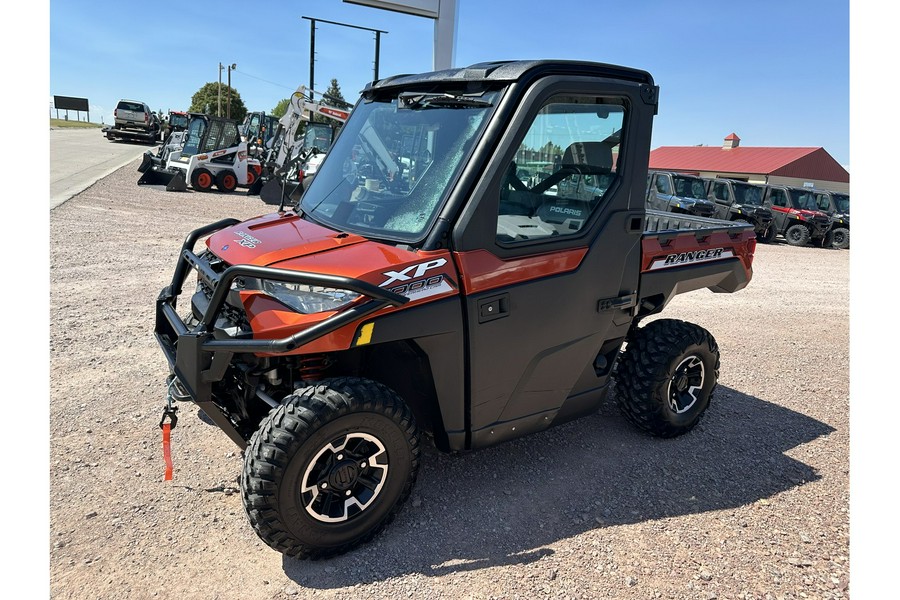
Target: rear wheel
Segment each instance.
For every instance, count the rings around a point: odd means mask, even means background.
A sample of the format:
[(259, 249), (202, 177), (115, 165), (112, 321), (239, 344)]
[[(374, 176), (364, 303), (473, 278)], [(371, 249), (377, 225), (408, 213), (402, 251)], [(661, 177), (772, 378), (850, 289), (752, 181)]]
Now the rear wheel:
[(219, 190), (224, 193), (232, 193), (237, 187), (237, 178), (234, 172), (230, 170), (222, 170), (216, 177), (216, 185)]
[(789, 244), (795, 246), (805, 246), (809, 243), (811, 235), (809, 230), (805, 225), (799, 224), (795, 224), (788, 228), (784, 236)]
[(411, 411), (395, 392), (380, 383), (358, 378), (340, 378), (305, 388), (286, 398), (283, 404), (268, 415), (252, 438), (246, 451), (241, 483), (243, 503), (253, 528), (265, 543), (284, 554), (299, 558), (320, 558), (343, 553), (371, 539), (391, 521), (411, 492), (417, 475), (419, 456), (419, 435)]
[(199, 168), (194, 170), (191, 176), (191, 184), (193, 188), (199, 191), (206, 192), (210, 190), (214, 182), (214, 179), (211, 172), (204, 168)]
[(659, 319), (633, 332), (617, 369), (616, 382), (619, 406), (624, 415), (639, 428), (659, 437), (674, 437), (688, 432), (698, 423), (708, 406), (719, 375), (719, 350), (714, 338), (708, 331), (694, 324), (672, 319)]

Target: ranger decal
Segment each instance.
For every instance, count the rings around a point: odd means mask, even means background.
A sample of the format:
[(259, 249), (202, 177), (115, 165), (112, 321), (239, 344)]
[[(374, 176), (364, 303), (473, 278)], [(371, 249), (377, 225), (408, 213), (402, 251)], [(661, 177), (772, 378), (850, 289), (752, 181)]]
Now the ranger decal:
[(718, 248), (673, 254), (668, 255), (663, 258), (658, 258), (651, 263), (649, 270), (653, 270), (684, 265), (693, 263), (713, 261), (722, 259), (731, 258), (735, 256), (731, 249), (727, 250), (722, 247)]

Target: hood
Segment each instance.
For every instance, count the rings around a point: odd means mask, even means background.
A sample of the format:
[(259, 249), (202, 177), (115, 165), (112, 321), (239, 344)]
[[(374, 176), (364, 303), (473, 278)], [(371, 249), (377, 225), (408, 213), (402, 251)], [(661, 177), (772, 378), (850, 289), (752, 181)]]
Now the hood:
[(767, 217), (771, 218), (773, 215), (772, 211), (769, 208), (761, 206), (749, 204), (735, 204), (734, 207), (748, 214), (753, 214), (757, 215), (761, 217)]
[(801, 209), (795, 211), (805, 218), (808, 219), (820, 218), (829, 219), (830, 217), (826, 214), (820, 211), (812, 210)]
[[(358, 235), (333, 230), (303, 219), (293, 212), (258, 217), (218, 231), (207, 240), (207, 248), (230, 265), (239, 264), (270, 267), (360, 279), (393, 290), (408, 282), (411, 287), (421, 279), (435, 284), (456, 279), (451, 258), (448, 251), (420, 252), (373, 241)], [(444, 293), (455, 289), (455, 283), (451, 285), (429, 285), (427, 291)], [(415, 298), (425, 297), (421, 284), (407, 294), (405, 290), (394, 291)]]
[(366, 238), (329, 229), (304, 220), (294, 213), (274, 213), (249, 220), (216, 232), (207, 240), (207, 246), (211, 251), (229, 264), (246, 264), (258, 266), (273, 266), (277, 263), (294, 258), (305, 256), (365, 242)]
[(707, 204), (712, 205), (712, 202), (707, 199), (698, 199), (690, 197), (684, 197), (676, 195), (672, 197), (679, 201), (687, 203)]

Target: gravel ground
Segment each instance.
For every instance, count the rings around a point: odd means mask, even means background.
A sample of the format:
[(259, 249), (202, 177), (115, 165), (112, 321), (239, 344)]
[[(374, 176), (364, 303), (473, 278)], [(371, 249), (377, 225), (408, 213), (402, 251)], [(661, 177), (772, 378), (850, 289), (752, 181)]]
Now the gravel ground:
[(395, 522), (371, 543), (334, 560), (309, 562), (286, 559), (259, 541), (245, 517), (235, 479), (241, 468), (240, 453), (221, 431), (199, 419), (196, 408), (184, 405), (173, 437), (174, 481), (164, 483), (159, 424), (168, 367), (152, 336), (155, 297), (170, 280), (178, 249), (188, 230), (224, 217), (246, 218), (272, 210), (254, 196), (166, 192), (137, 186), (136, 161), (53, 210), (50, 217), (50, 594), (55, 598), (415, 598), (684, 598), (688, 599), (849, 598), (849, 251), (759, 245), (752, 284), (737, 294), (690, 293), (676, 297), (663, 315), (693, 321), (713, 332), (722, 354), (720, 386), (700, 427), (674, 441), (649, 438), (625, 422), (611, 399), (596, 415), (490, 449), (451, 457), (426, 447), (416, 489)]

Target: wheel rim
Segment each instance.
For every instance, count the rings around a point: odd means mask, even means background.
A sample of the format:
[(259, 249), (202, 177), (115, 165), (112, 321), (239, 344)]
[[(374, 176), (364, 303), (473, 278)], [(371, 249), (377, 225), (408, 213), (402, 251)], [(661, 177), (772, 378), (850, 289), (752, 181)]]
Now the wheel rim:
[(699, 399), (698, 391), (702, 389), (705, 379), (705, 368), (701, 359), (695, 355), (691, 355), (680, 362), (669, 381), (668, 400), (671, 410), (676, 414), (683, 414), (692, 408)]
[(235, 178), (229, 175), (227, 175), (224, 180), (225, 186), (228, 189), (235, 187), (236, 182)]
[(333, 440), (318, 451), (310, 462), (303, 476), (300, 494), (302, 503), (307, 513), (318, 522), (339, 523), (354, 518), (370, 507), (379, 496), (386, 481), (389, 467), (387, 452), (383, 444), (378, 438), (366, 433), (351, 433)]
[(211, 177), (205, 173), (201, 173), (198, 177), (198, 183), (202, 188), (206, 188), (211, 186)]
[(845, 239), (845, 236), (843, 232), (834, 232), (832, 240), (834, 244), (839, 244), (837, 245), (844, 243)]

